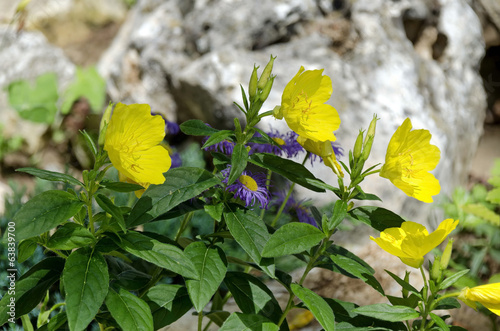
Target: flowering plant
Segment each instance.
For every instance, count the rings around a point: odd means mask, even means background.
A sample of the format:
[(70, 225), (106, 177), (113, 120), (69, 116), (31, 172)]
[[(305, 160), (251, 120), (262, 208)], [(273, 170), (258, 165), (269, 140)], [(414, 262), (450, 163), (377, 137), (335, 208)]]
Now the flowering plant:
[[(15, 292), (5, 294), (0, 302), (1, 324), (20, 318), (26, 330), (32, 325), (27, 314), (43, 301), (37, 324), (40, 330), (84, 330), (93, 322), (103, 330), (156, 330), (171, 324), (187, 313), (196, 315), (198, 330), (205, 330), (214, 324), (222, 330), (288, 330), (302, 326), (315, 319), (324, 330), (460, 330), (447, 324), (447, 316), (438, 316), (432, 311), (457, 307), (456, 297), (471, 305), (481, 303), (498, 315), (498, 285), (490, 285), (444, 294), (467, 270), (444, 277), (452, 247), (450, 242), (441, 257), (430, 263), (430, 279), (424, 272), (424, 256), (443, 241), (459, 222), (447, 219), (431, 234), (419, 223), (408, 222), (386, 208), (355, 205), (358, 200), (380, 200), (376, 195), (364, 192), (361, 185), (366, 177), (379, 173), (412, 197), (428, 203), (439, 191), (439, 182), (428, 172), (439, 162), (439, 149), (431, 144), (428, 130), (411, 131), (411, 121), (406, 119), (390, 141), (385, 165), (365, 168), (374, 139), (378, 119), (375, 115), (366, 132), (360, 131), (346, 163), (339, 160), (343, 150), (336, 142), (335, 132), (341, 122), (338, 112), (326, 102), (332, 93), (331, 80), (320, 70), (306, 70), (302, 67), (284, 89), (281, 106), (261, 112), (275, 79), (272, 70), (275, 58), (271, 58), (260, 76), (255, 66), (246, 93), (242, 87), (243, 105), (237, 105), (245, 117), (244, 123), (235, 117), (233, 130), (218, 130), (198, 120), (190, 120), (179, 125), (184, 135), (205, 136), (202, 148), (210, 152), (213, 159), (213, 172), (195, 167), (173, 167), (171, 151), (161, 144), (165, 134), (165, 122), (161, 116), (153, 116), (148, 105), (110, 105), (103, 116), (98, 145), (87, 133), (82, 132), (95, 161), (92, 169), (83, 171), (81, 180), (66, 174), (31, 168), (17, 169), (43, 179), (65, 183), (65, 190), (48, 190), (29, 200), (14, 217), (19, 256), (29, 256), (37, 246), (44, 247), (47, 257), (18, 279)], [(372, 238), (379, 246), (411, 267), (420, 269), (425, 284), (420, 291), (409, 283), (409, 272), (401, 277), (387, 271), (402, 288), (402, 298), (387, 296), (367, 263), (330, 239), (345, 219), (356, 219), (380, 232), (380, 238)], [(324, 298), (303, 285), (311, 269), (319, 267), (360, 279), (391, 303), (360, 306), (333, 298)], [(324, 212), (295, 200), (292, 195), (295, 184), (317, 192), (333, 192), (337, 197), (331, 211)], [(281, 270), (277, 259), (283, 256), (294, 256), (306, 263), (298, 282)], [(307, 160), (318, 160), (331, 169), (338, 185), (332, 186), (315, 177), (304, 165)], [(185, 230), (199, 211), (209, 216), (211, 230), (195, 237), (185, 237)], [(144, 230), (144, 226), (156, 221), (179, 218), (178, 231), (169, 236)], [(284, 119), (293, 133), (265, 132), (256, 125), (266, 116)], [(288, 292), (288, 300), (281, 305), (259, 275), (276, 281)], [(46, 295), (54, 291), (54, 283), (64, 297), (64, 304), (47, 308)], [(226, 242), (236, 243), (246, 254), (246, 259), (235, 258), (223, 247)], [(115, 192), (135, 192), (137, 199), (127, 206), (116, 199)], [(284, 193), (274, 185), (273, 176), (282, 176), (291, 183)], [(298, 319), (286, 320), (293, 308), (307, 309)], [(225, 310), (225, 305), (232, 297), (240, 310), (232, 313)], [(282, 223), (282, 215), (291, 212), (298, 222)], [(114, 180), (106, 173), (113, 167), (118, 170), (120, 181)], [(292, 161), (302, 152), (306, 153), (302, 163)], [(15, 301), (15, 314), (8, 306)]]

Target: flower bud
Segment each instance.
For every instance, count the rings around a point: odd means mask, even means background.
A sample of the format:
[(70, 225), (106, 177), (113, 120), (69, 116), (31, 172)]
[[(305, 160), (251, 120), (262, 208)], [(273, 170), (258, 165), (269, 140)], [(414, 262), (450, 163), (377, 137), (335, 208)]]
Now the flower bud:
[(254, 65), (254, 67), (249, 83), (249, 89), (248, 87), (250, 101), (254, 98), (257, 92), (257, 85), (258, 81), (257, 70), (259, 67)]
[(432, 268), (430, 272), (431, 279), (439, 283), (442, 277), (442, 271), (441, 267), (440, 258), (437, 256), (436, 256), (432, 264)]
[(353, 154), (354, 160), (358, 160), (361, 155), (363, 142), (363, 132), (364, 131), (360, 130), (354, 146)]
[(371, 121), (368, 129), (367, 134), (364, 140), (363, 146), (362, 159), (367, 160), (370, 154), (375, 134), (376, 128), (376, 123), (378, 119), (376, 115), (376, 113), (373, 117), (372, 121)]
[(453, 246), (453, 239), (449, 239), (446, 247), (441, 258), (440, 264), (441, 270), (446, 270), (448, 266), (451, 256), (451, 254)]
[(102, 117), (101, 119), (99, 133), (98, 144), (103, 147), (104, 143), (105, 137), (108, 124), (111, 118), (112, 111), (113, 107), (113, 103), (110, 102), (108, 106), (104, 112)]
[(263, 89), (261, 94), (259, 95), (259, 99), (263, 102), (267, 99), (271, 90), (274, 80), (276, 76), (271, 76), (271, 77), (267, 82)]
[(271, 75), (272, 70), (274, 61), (276, 58), (271, 55), (270, 61), (268, 63), (264, 69), (258, 81), (257, 87), (260, 89), (264, 89)]
[(275, 118), (280, 120), (283, 119), (283, 113), (281, 109), (281, 106), (275, 106), (273, 110), (273, 115)]

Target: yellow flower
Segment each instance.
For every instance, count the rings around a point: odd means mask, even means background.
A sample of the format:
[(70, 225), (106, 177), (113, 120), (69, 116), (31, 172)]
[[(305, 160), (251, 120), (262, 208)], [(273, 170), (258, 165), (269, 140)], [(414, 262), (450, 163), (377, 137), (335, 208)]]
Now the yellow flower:
[[(150, 106), (146, 104), (140, 104), (126, 105), (118, 103), (115, 108), (107, 128), (104, 148), (108, 153), (109, 158), (114, 166), (119, 172), (122, 180), (138, 184), (146, 188), (151, 184), (162, 184), (165, 180), (163, 173), (167, 171), (171, 165), (171, 159), (167, 150), (160, 144), (165, 135), (165, 121), (160, 115), (152, 116), (150, 110)], [(138, 197), (142, 194), (142, 190), (135, 192)]]
[(463, 288), (459, 294), (458, 298), (471, 307), (476, 309), (476, 302), (480, 303), (494, 313), (500, 316), (500, 283), (492, 283), (471, 288), (467, 287)]
[(432, 196), (437, 195), (440, 191), (440, 186), (439, 182), (429, 171), (435, 168), (439, 161), (440, 157), (440, 151), (438, 147), (430, 144), (431, 135), (428, 130), (415, 130), (411, 131), (412, 127), (411, 121), (408, 117), (394, 134), (391, 139), (386, 154), (385, 162), (380, 171), (380, 176), (388, 179), (397, 187), (410, 196), (427, 203), (433, 201)]
[(291, 129), (301, 136), (314, 141), (335, 141), (337, 137), (332, 133), (339, 128), (340, 122), (339, 116), (335, 108), (330, 105), (324, 104), (330, 97), (332, 92), (332, 84), (331, 79), (327, 76), (322, 76), (323, 70), (311, 70), (305, 71), (304, 67), (301, 67), (297, 74), (286, 86), (282, 96), (280, 111)]
[(400, 258), (403, 263), (415, 268), (420, 268), (424, 261), (424, 256), (434, 248), (438, 246), (455, 228), (459, 221), (446, 218), (438, 227), (435, 231), (430, 234), (423, 225), (413, 222), (403, 222), (400, 228), (396, 227), (386, 229), (380, 233), (380, 237), (376, 239), (370, 236), (370, 239), (376, 242), (382, 249), (391, 254)]
[(341, 167), (336, 158), (332, 145), (331, 141), (318, 142), (299, 136), (296, 141), (305, 149), (310, 152), (319, 156), (323, 159), (325, 165), (331, 168), (337, 176), (343, 177), (343, 173)]

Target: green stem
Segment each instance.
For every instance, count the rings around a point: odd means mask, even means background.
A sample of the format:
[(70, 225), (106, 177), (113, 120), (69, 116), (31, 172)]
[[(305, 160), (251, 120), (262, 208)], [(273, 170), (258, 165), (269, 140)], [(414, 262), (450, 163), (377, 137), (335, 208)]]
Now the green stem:
[(420, 269), (424, 283), (423, 294), (423, 300), (424, 298), (423, 305), (423, 311), (420, 312), (422, 318), (420, 328), (421, 331), (424, 331), (425, 329), (427, 317), (429, 313), (428, 308), (429, 308), (428, 301), (428, 285), (426, 277), (422, 266), (421, 265), (419, 269)]
[(461, 292), (459, 291), (455, 292), (454, 292), (446, 294), (438, 298), (434, 301), (434, 306), (439, 302), (444, 299), (451, 297), (455, 297), (459, 296)]
[(174, 240), (177, 242), (184, 231), (186, 229), (187, 225), (192, 218), (194, 214), (193, 212), (186, 213), (182, 221), (179, 229)]
[[(268, 169), (267, 173), (266, 182), (266, 188), (269, 188), (271, 180), (272, 172), (272, 171)], [(261, 219), (263, 219), (265, 214), (265, 209), (263, 208), (260, 215)]]
[(45, 247), (45, 249), (46, 249), (53, 252), (59, 256), (65, 259), (67, 259), (67, 256), (57, 250), (48, 248), (49, 247)]
[(275, 227), (277, 222), (283, 211), (293, 191), (294, 185), (295, 187), (295, 182), (293, 182), (290, 186), (289, 190), (280, 207), (275, 217), (271, 223), (271, 227)]
[(203, 314), (204, 313), (200, 312), (198, 314), (198, 331), (202, 331), (203, 330), (202, 326)]

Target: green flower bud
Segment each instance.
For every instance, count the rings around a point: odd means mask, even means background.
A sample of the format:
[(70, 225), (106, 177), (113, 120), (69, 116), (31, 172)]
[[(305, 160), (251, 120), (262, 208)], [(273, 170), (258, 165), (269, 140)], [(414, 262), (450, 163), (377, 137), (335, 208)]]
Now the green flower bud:
[(446, 247), (441, 258), (440, 264), (441, 270), (446, 270), (448, 266), (451, 256), (453, 245), (453, 239), (449, 239)]
[[(405, 271), (405, 274), (404, 281), (409, 284), (410, 280), (410, 273), (409, 271)], [(409, 294), (409, 291), (403, 287), (402, 290), (402, 296), (403, 298), (407, 298)]]
[(430, 273), (431, 279), (437, 282), (438, 282), (441, 280), (442, 276), (442, 271), (440, 262), (440, 258), (437, 256), (436, 256), (432, 265), (432, 268)]
[(357, 138), (355, 143), (353, 152), (354, 160), (358, 160), (361, 155), (363, 142), (363, 132), (361, 129), (360, 131)]
[(254, 67), (249, 83), (249, 93), (250, 101), (254, 98), (257, 92), (257, 87), (258, 79), (257, 70), (259, 67), (254, 65)]
[(276, 58), (271, 55), (270, 61), (269, 61), (261, 75), (258, 81), (257, 87), (262, 90), (263, 89), (264, 89), (271, 75), (272, 70), (274, 61)]
[(280, 120), (283, 119), (283, 112), (282, 114), (281, 106), (275, 106), (273, 110), (273, 115), (275, 118)]
[(364, 140), (363, 146), (362, 159), (367, 160), (370, 154), (375, 134), (376, 128), (376, 123), (378, 119), (376, 115), (375, 113), (368, 129), (367, 134)]
[(110, 102), (103, 115), (101, 119), (99, 133), (98, 144), (103, 147), (104, 143), (105, 137), (108, 124), (111, 118), (113, 106), (113, 103)]
[(261, 94), (259, 95), (259, 99), (263, 102), (267, 99), (271, 90), (274, 80), (276, 76), (271, 76), (264, 87)]

